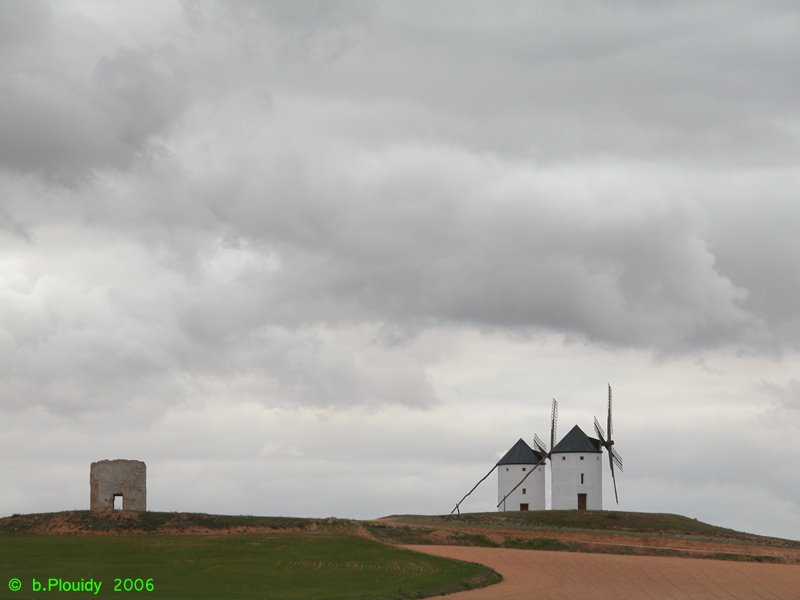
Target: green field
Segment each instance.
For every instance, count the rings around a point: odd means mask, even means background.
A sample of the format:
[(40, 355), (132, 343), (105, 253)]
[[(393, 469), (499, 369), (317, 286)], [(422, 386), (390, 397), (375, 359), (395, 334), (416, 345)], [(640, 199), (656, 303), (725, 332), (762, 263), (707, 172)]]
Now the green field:
[[(460, 515), (402, 515), (371, 521), (183, 513), (107, 511), (67, 511), (54, 513), (26, 514), (0, 518), (0, 600), (55, 598), (221, 599), (394, 599), (426, 597), (496, 583), (500, 576), (485, 567), (417, 554), (398, 548), (398, 544), (444, 544), (543, 550), (676, 556), (800, 564), (800, 542), (760, 536), (718, 527), (679, 515), (604, 511), (562, 511), (467, 513)], [(46, 585), (49, 578), (77, 581), (93, 579), (103, 582), (102, 593), (95, 597), (89, 592), (34, 593), (31, 588), (33, 577)], [(141, 583), (152, 579), (154, 591), (113, 592), (115, 577)], [(9, 591), (8, 581), (18, 577), (24, 586), (20, 592)]]
[[(239, 599), (383, 599), (418, 598), (491, 584), (499, 580), (497, 574), (483, 566), (422, 555), (346, 533), (263, 533), (228, 535), (0, 535), (0, 599), (42, 598), (42, 593), (31, 592), (33, 577), (45, 585), (49, 578), (62, 578), (67, 581), (94, 580), (103, 582), (100, 595), (94, 596), (89, 592), (50, 592), (47, 597), (149, 598), (234, 600)], [(154, 591), (113, 592), (114, 578), (152, 580)], [(7, 583), (10, 578), (19, 578), (24, 586), (16, 593), (9, 591)]]

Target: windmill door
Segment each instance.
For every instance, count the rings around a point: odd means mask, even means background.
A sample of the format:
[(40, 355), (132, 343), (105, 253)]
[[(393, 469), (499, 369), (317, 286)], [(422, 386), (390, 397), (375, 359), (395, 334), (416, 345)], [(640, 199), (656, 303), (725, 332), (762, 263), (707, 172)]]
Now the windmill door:
[(585, 511), (587, 507), (587, 494), (583, 493), (579, 493), (578, 496), (578, 510), (583, 511)]

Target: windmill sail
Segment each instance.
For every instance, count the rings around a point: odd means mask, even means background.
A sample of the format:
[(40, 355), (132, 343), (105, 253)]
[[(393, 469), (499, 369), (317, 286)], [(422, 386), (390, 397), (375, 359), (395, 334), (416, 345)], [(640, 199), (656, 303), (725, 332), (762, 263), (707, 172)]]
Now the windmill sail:
[(607, 437), (597, 418), (594, 418), (594, 426), (601, 445), (608, 451), (609, 463), (614, 490), (616, 503), (619, 504), (619, 501), (615, 475), (615, 465), (622, 472), (622, 458), (614, 447), (613, 432), (612, 407), (612, 387), (608, 384), (607, 432)]

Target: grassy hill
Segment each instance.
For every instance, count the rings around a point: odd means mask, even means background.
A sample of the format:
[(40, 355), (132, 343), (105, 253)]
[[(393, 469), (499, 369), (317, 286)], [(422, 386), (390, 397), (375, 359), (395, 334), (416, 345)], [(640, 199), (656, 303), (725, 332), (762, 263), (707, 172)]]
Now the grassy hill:
[(282, 531), (305, 531), (354, 529), (356, 521), (337, 519), (317, 519), (286, 517), (271, 517), (236, 515), (216, 515), (201, 513), (102, 511), (79, 510), (49, 513), (14, 515), (0, 519), (0, 535), (19, 533), (188, 533), (228, 533)]
[[(0, 519), (0, 568), (3, 580), (0, 598), (38, 596), (37, 591), (56, 591), (61, 582), (103, 582), (98, 598), (113, 598), (125, 591), (178, 600), (269, 598), (273, 600), (317, 599), (334, 600), (356, 599), (395, 600), (426, 597), (489, 585), (500, 580), (499, 574), (481, 565), (424, 555), (368, 538), (357, 522), (334, 519), (306, 519), (150, 512), (139, 513), (72, 511), (63, 513), (20, 515)], [(20, 582), (22, 594), (5, 589), (14, 577)]]
[(4, 537), (25, 534), (98, 534), (179, 535), (196, 534), (233, 536), (256, 534), (308, 536), (320, 541), (328, 537), (353, 537), (386, 544), (433, 544), (470, 545), (549, 550), (678, 556), (800, 564), (800, 542), (756, 535), (719, 527), (678, 515), (611, 511), (548, 511), (469, 513), (458, 515), (395, 515), (372, 521), (361, 521), (331, 518), (316, 519), (150, 512), (132, 513), (117, 511), (70, 511), (57, 513), (17, 515), (0, 519), (0, 545)]
[(609, 511), (531, 511), (515, 512), (468, 513), (458, 515), (429, 516), (413, 515), (394, 515), (368, 524), (367, 528), (376, 538), (396, 543), (473, 545), (571, 551), (680, 556), (766, 562), (800, 563), (800, 542), (746, 533), (719, 527), (678, 515), (670, 514)]
[(502, 527), (537, 530), (565, 530), (619, 532), (649, 534), (710, 536), (715, 538), (756, 539), (760, 540), (773, 539), (711, 525), (698, 520), (675, 514), (612, 511), (548, 510), (541, 511), (470, 513), (459, 515), (430, 516), (410, 515), (396, 515), (385, 517), (385, 520), (423, 525), (462, 525), (493, 528)]

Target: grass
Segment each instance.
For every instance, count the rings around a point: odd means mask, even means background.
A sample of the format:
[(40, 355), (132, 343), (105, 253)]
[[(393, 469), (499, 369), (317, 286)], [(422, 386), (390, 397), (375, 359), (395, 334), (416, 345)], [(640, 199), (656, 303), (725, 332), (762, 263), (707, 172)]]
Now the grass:
[(425, 516), (421, 515), (399, 515), (386, 518), (395, 522), (418, 525), (521, 530), (542, 531), (557, 531), (564, 530), (602, 532), (610, 534), (623, 533), (627, 535), (687, 537), (727, 540), (767, 542), (777, 545), (800, 547), (800, 542), (754, 535), (712, 525), (683, 516), (674, 514), (607, 511), (548, 510), (542, 511), (467, 513), (456, 515)]
[(709, 534), (716, 536), (727, 534), (736, 534), (737, 532), (678, 515), (669, 514), (603, 511), (549, 510), (544, 511), (500, 512), (434, 516), (403, 515), (393, 516), (393, 520), (418, 524), (459, 525), (540, 529), (554, 529), (632, 531), (643, 533), (660, 533)]
[(18, 577), (23, 581), (23, 590), (30, 593), (32, 577), (44, 582), (53, 576), (73, 581), (92, 578), (104, 582), (99, 598), (113, 598), (117, 596), (112, 590), (114, 577), (152, 579), (156, 590), (145, 597), (175, 600), (261, 599), (279, 600), (394, 599), (419, 598), (488, 585), (500, 580), (494, 571), (479, 565), (419, 554), (349, 534), (326, 531), (321, 533), (263, 533), (220, 536), (212, 535), (41, 535), (21, 534), (0, 536), (0, 598), (26, 598), (25, 593), (11, 594), (5, 587), (7, 578)]
[(398, 543), (497, 546), (520, 549), (663, 556), (676, 556), (746, 561), (800, 564), (800, 542), (791, 540), (756, 535), (719, 527), (679, 515), (612, 511), (536, 511), (473, 513), (457, 515), (400, 515), (383, 518), (366, 528), (377, 539)]
[(426, 544), (430, 543), (430, 537), (435, 531), (435, 529), (427, 527), (396, 525), (390, 525), (379, 522), (366, 522), (363, 527), (375, 538), (387, 543), (400, 544)]
[(451, 542), (461, 545), (471, 546), (492, 547), (498, 547), (499, 545), (483, 534), (467, 533), (455, 533), (450, 536)]
[(570, 545), (560, 540), (549, 538), (509, 538), (504, 541), (503, 546), (509, 548), (537, 550), (564, 551), (568, 551), (572, 549)]
[(499, 577), (483, 567), (412, 554), (388, 544), (440, 544), (601, 553), (670, 556), (800, 564), (800, 542), (760, 536), (722, 528), (679, 515), (606, 511), (549, 511), (468, 513), (460, 515), (401, 515), (373, 521), (218, 515), (189, 513), (68, 511), (57, 513), (17, 515), (0, 519), (0, 599), (27, 597), (23, 594), (8, 595), (7, 578), (21, 576), (30, 592), (30, 577), (63, 577), (74, 579), (102, 576), (108, 589), (114, 577), (155, 577), (157, 586), (151, 598), (288, 598), (417, 598), (491, 584)]
[(0, 519), (0, 534), (33, 533), (44, 533), (57, 526), (69, 526), (72, 530), (84, 532), (149, 533), (198, 529), (223, 533), (233, 530), (245, 528), (257, 528), (263, 530), (314, 530), (319, 528), (338, 529), (350, 527), (353, 521), (332, 518), (326, 519), (315, 519), (291, 517), (273, 517), (238, 515), (217, 515), (201, 513), (100, 511), (82, 510), (21, 515), (17, 514)]

